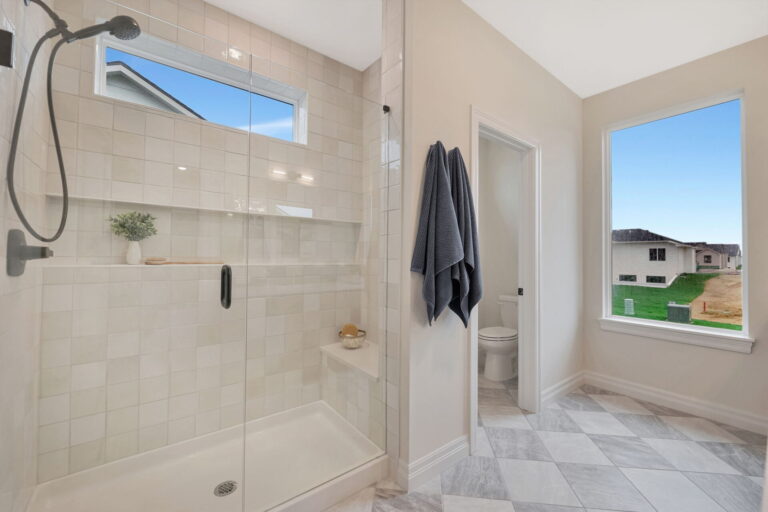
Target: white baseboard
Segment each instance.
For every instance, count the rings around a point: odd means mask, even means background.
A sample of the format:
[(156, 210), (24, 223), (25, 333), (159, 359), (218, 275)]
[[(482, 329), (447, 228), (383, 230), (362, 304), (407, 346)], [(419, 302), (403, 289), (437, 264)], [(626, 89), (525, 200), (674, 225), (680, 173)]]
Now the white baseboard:
[(583, 381), (588, 384), (635, 398), (661, 405), (751, 431), (761, 433), (768, 433), (768, 417), (737, 409), (713, 402), (675, 393), (665, 390), (586, 370), (583, 374)]
[(398, 484), (410, 491), (428, 482), (456, 463), (469, 455), (469, 444), (467, 436), (461, 436), (426, 455), (410, 463), (400, 459), (397, 478)]
[(585, 372), (581, 371), (564, 379), (557, 383), (543, 390), (541, 398), (541, 402), (543, 407), (564, 395), (565, 395), (581, 386), (584, 382), (584, 376)]

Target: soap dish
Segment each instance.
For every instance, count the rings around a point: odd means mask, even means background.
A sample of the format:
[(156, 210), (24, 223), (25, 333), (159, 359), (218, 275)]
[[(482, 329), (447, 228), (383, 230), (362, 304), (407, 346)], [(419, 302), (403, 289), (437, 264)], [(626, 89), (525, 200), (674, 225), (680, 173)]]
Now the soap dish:
[(356, 349), (360, 348), (363, 344), (366, 338), (366, 334), (367, 334), (365, 330), (358, 330), (357, 335), (344, 335), (340, 330), (338, 335), (340, 339), (342, 346), (347, 349)]

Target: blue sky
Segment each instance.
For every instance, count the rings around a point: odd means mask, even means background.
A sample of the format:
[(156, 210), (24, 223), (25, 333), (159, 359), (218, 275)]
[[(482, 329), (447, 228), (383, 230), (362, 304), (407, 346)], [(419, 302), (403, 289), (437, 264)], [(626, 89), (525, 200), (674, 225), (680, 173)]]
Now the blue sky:
[(703, 241), (711, 243), (741, 243), (741, 145), (740, 100), (736, 100), (614, 132), (611, 137), (613, 229), (642, 228), (685, 242)]
[[(244, 129), (250, 125), (253, 132), (291, 141), (293, 137), (293, 106), (289, 104), (272, 99), (173, 68), (111, 48), (107, 48), (106, 61), (122, 61), (160, 87), (209, 121), (227, 126)], [(249, 100), (250, 102), (250, 121), (249, 118)]]

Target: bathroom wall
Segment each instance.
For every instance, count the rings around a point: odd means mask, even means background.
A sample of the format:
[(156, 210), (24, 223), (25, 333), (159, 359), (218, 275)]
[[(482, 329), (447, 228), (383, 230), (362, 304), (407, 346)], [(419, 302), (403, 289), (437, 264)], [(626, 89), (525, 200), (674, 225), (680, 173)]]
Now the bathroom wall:
[[(40, 262), (29, 262), (25, 275), (18, 277), (8, 277), (5, 272), (7, 234), (9, 229), (21, 229), (21, 225), (12, 207), (4, 174), (0, 186), (0, 412), (0, 512), (20, 512), (25, 510), (36, 480), (37, 406), (41, 277)], [(45, 106), (44, 72), (48, 50), (43, 50), (40, 55), (28, 97), (25, 119), (22, 128), (16, 166), (16, 189), (26, 214), (35, 227), (48, 235), (42, 213), (47, 149), (50, 129)], [(37, 6), (25, 7), (23, 1), (5, 0), (0, 3), (0, 28), (15, 33), (15, 68), (0, 67), (0, 164), (5, 172), (13, 124), (29, 52), (37, 40), (49, 27), (48, 17)], [(35, 243), (28, 235), (27, 242)]]
[[(762, 263), (768, 259), (768, 246), (763, 219), (766, 214), (765, 196), (768, 192), (768, 174), (764, 171), (768, 157), (768, 69), (765, 64), (768, 53), (768, 36), (752, 41), (588, 98), (584, 102), (584, 174), (585, 208), (584, 283), (586, 366), (589, 371), (697, 400), (714, 410), (727, 408), (753, 424), (768, 425), (768, 381), (765, 377), (768, 357), (764, 341), (768, 333), (768, 292), (765, 287), (768, 277), (768, 268)], [(748, 232), (745, 241), (748, 275), (749, 334), (758, 340), (752, 354), (744, 354), (604, 331), (600, 328), (602, 281), (600, 258), (588, 257), (599, 252), (602, 246), (601, 186), (602, 176), (602, 131), (606, 126), (642, 115), (739, 90), (743, 91), (744, 148)]]
[[(385, 333), (376, 325), (384, 320), (386, 240), (379, 211), (386, 166), (382, 164), (381, 107), (364, 99), (363, 73), (200, 1), (128, 2), (123, 8), (100, 0), (62, 0), (57, 9), (76, 27), (121, 13), (134, 16), (147, 33), (309, 91), (308, 145), (285, 142), (93, 95), (94, 42), (90, 40), (68, 46), (56, 65), (56, 106), (71, 177), (72, 206), (68, 228), (45, 275), (43, 378), (39, 407), (47, 413), (40, 426), (39, 481), (46, 480), (236, 424), (243, 419), (251, 420), (323, 398), (323, 366), (319, 346), (335, 342), (337, 327), (346, 322), (365, 324), (374, 343)], [(123, 264), (126, 242), (110, 234), (107, 217), (130, 210), (150, 211), (157, 219), (158, 234), (142, 243), (144, 255), (211, 262), (193, 267), (127, 268)], [(356, 393), (352, 406), (376, 416), (373, 422), (349, 409), (348, 419), (383, 446), (383, 400), (383, 379), (370, 396)], [(237, 296), (230, 311), (218, 306), (218, 271), (221, 261), (233, 265)], [(317, 219), (279, 217), (278, 205), (311, 208)], [(369, 69), (368, 98), (379, 97), (380, 66)], [(60, 204), (59, 190), (49, 167), (48, 204), (50, 211)], [(290, 176), (299, 172), (314, 176), (313, 183), (299, 183)], [(346, 397), (357, 384), (347, 378)], [(276, 169), (289, 172), (288, 177), (271, 172)], [(376, 283), (376, 292), (362, 293)]]
[(479, 165), (480, 171), (477, 204), (479, 227), (480, 254), (483, 276), (483, 298), (478, 307), (479, 328), (502, 325), (498, 302), (498, 296), (502, 294), (516, 295), (518, 284), (517, 280), (518, 264), (518, 233), (520, 204), (519, 199), (521, 183), (522, 161), (521, 154), (502, 142), (490, 138), (480, 137)]
[[(403, 233), (402, 258), (410, 260), (418, 217), (424, 164), (429, 145), (440, 139), (449, 147), (458, 146), (469, 163), (471, 109), (472, 105), (513, 127), (518, 134), (541, 145), (541, 328), (540, 332), (541, 386), (544, 390), (582, 371), (581, 313), (581, 99), (458, 0), (407, 0), (406, 4), (405, 130), (406, 170), (403, 185)], [(401, 406), (408, 437), (401, 444), (401, 467), (406, 475), (423, 468), (423, 464), (465, 446), (469, 425), (469, 356), (467, 332), (457, 317), (448, 311), (429, 327), (421, 294), (422, 278), (402, 266), (401, 309), (410, 312), (401, 319), (403, 352), (408, 358), (408, 403)]]

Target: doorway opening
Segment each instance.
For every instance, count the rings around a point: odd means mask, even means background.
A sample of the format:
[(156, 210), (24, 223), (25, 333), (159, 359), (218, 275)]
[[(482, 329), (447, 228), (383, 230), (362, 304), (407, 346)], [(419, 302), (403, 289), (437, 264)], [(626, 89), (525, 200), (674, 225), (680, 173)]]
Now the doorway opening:
[(475, 454), (482, 431), (479, 427), (482, 414), (494, 418), (499, 407), (517, 408), (526, 411), (536, 412), (540, 409), (539, 332), (539, 146), (534, 142), (515, 134), (515, 129), (473, 108), (472, 115), (472, 152), (471, 179), (477, 205), (477, 218), (485, 294), (470, 324), (470, 450)]

